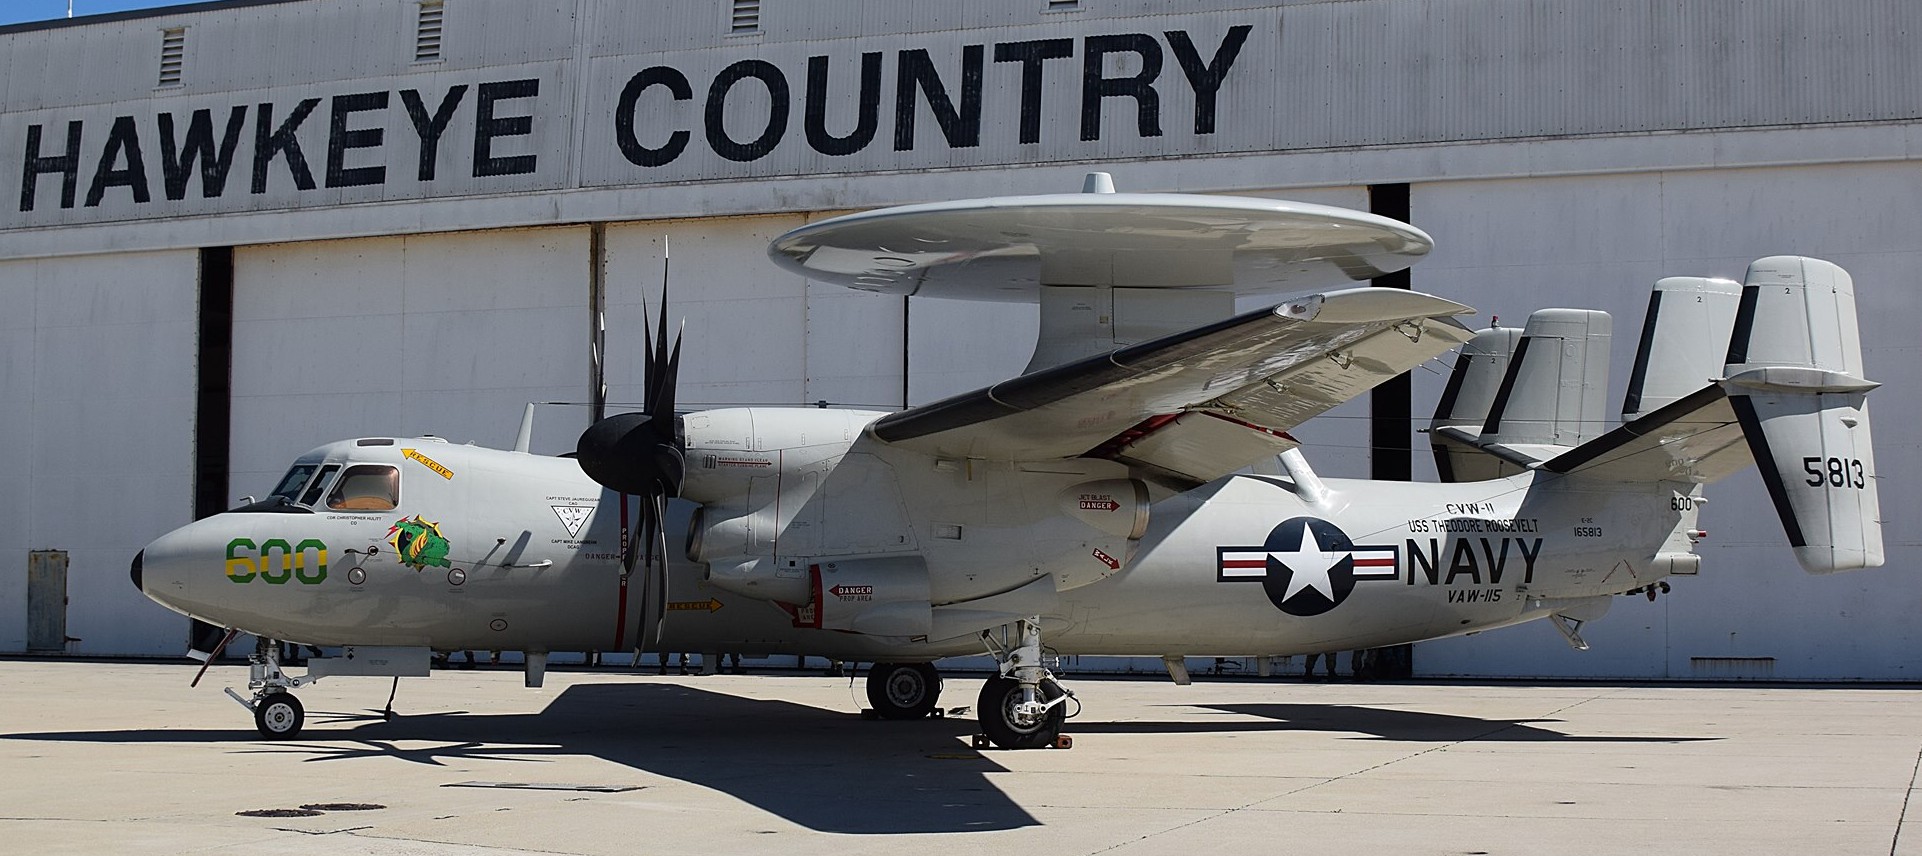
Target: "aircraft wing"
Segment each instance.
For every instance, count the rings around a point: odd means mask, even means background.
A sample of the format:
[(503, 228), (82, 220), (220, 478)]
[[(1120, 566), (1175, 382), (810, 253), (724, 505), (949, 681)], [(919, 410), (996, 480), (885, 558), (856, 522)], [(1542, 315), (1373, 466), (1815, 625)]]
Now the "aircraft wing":
[(1027, 461), (1086, 456), (1110, 458), (1148, 467), (1178, 482), (1204, 483), (1296, 445), (1285, 431), (1468, 340), (1472, 334), (1450, 316), (1472, 313), (1470, 307), (1419, 292), (1363, 287), (1292, 298), (1269, 308), (1004, 381), (996, 385), (884, 417), (871, 428), (881, 441), (942, 457)]

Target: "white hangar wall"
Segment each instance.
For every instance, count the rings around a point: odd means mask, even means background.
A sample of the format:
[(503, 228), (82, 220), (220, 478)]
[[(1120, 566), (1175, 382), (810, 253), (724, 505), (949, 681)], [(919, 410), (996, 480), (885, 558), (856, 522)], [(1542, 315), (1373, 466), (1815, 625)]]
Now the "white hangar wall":
[(185, 639), (187, 619), (153, 606), (129, 581), (130, 561), (146, 543), (180, 524), (192, 503), (198, 253), (189, 251), (90, 255), (57, 259), (0, 261), (0, 403), (0, 556), (8, 557), (0, 586), (0, 652), (28, 649), (28, 551), (54, 550), (67, 552), (65, 633), (70, 653), (105, 655), (179, 653)]

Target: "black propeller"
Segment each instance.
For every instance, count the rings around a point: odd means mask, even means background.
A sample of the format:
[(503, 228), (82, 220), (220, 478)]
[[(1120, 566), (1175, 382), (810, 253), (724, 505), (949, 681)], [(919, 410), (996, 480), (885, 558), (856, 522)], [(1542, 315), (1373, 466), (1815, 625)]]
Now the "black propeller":
[[(641, 609), (644, 625), (652, 618), (653, 639), (642, 638), (643, 648), (658, 640), (665, 607), (666, 533), (664, 523), (668, 499), (679, 497), (685, 469), (683, 441), (678, 430), (674, 405), (681, 337), (677, 334), (670, 348), (667, 336), (667, 303), (665, 280), (657, 335), (649, 335), (645, 324), (644, 384), (642, 412), (624, 413), (598, 420), (582, 434), (577, 444), (577, 458), (584, 472), (601, 485), (621, 494), (623, 587), (638, 562), (643, 564)], [(628, 494), (640, 498), (638, 527), (628, 527)]]

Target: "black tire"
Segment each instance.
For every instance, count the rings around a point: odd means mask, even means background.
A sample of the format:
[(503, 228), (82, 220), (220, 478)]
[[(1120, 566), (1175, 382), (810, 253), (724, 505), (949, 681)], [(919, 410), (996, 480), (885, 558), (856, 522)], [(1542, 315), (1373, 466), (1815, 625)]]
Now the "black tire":
[(304, 723), (304, 709), (298, 700), (290, 693), (280, 692), (267, 695), (256, 704), (254, 711), (257, 730), (268, 740), (288, 740), (298, 736)]
[[(1023, 728), (1014, 723), (1013, 708), (1021, 699), (1020, 683), (1011, 678), (997, 676), (985, 682), (978, 699), (977, 716), (983, 732), (994, 745), (1004, 749), (1029, 749), (1049, 747), (1057, 741), (1066, 713), (1066, 704), (1053, 706), (1039, 723)], [(1065, 694), (1053, 680), (1045, 680), (1038, 687), (1043, 702), (1052, 702)]]
[(876, 663), (868, 672), (866, 687), (868, 699), (873, 710), (883, 719), (906, 720), (925, 718), (936, 708), (943, 684), (937, 670), (930, 663)]

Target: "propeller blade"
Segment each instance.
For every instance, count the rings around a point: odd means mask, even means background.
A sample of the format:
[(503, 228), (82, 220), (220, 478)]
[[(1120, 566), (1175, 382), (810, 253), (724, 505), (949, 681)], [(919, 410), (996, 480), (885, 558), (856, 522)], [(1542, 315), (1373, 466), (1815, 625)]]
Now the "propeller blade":
[(654, 642), (658, 645), (664, 629), (667, 595), (667, 545), (665, 519), (667, 500), (665, 496), (656, 496), (655, 501), (654, 513), (657, 523), (656, 530), (659, 541), (659, 550), (656, 554), (657, 563), (652, 570), (656, 580), (657, 590), (654, 605), (655, 609), (653, 631)]
[(682, 330), (678, 331), (671, 352), (667, 358), (661, 385), (649, 402), (657, 430), (664, 436), (672, 436), (673, 430), (674, 409), (678, 376), (678, 367), (685, 327), (683, 322)]

